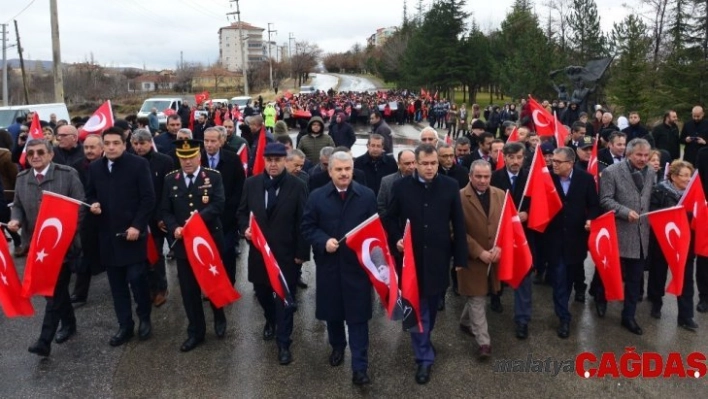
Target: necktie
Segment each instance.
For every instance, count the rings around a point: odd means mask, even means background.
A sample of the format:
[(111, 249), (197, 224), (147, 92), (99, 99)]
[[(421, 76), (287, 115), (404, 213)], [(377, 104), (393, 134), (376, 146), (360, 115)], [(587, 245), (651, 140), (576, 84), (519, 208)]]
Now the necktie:
[(623, 159), (619, 156), (616, 156), (614, 157), (617, 162), (621, 162), (622, 160)]
[(193, 181), (194, 175), (192, 174), (188, 174), (187, 177), (186, 185), (188, 189), (190, 187)]
[(216, 164), (215, 159), (216, 158), (212, 156), (211, 158), (210, 156), (210, 168), (215, 168)]
[(511, 177), (511, 187), (512, 191), (514, 191), (517, 177), (516, 175), (512, 176)]
[(346, 200), (346, 191), (340, 191), (339, 194), (342, 200)]
[(42, 183), (43, 179), (44, 179), (44, 175), (40, 173), (39, 172), (36, 176), (37, 181), (38, 183)]
[(107, 164), (107, 166), (110, 174), (112, 171), (113, 162), (110, 162), (110, 160)]

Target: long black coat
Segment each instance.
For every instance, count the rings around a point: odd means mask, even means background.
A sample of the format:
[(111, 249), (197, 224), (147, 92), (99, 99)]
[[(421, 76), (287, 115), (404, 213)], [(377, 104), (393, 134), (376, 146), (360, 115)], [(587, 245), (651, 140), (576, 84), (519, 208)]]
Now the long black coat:
[(161, 206), (161, 200), (163, 196), (163, 191), (165, 176), (175, 169), (173, 160), (170, 156), (156, 152), (152, 150), (143, 157), (149, 162), (151, 172), (151, 176), (155, 192), (156, 200), (155, 208), (152, 219), (151, 229), (155, 229), (157, 222), (162, 220), (160, 213)]
[(441, 166), (439, 166), (438, 171), (439, 174), (449, 177), (453, 179), (458, 183), (459, 189), (463, 189), (465, 187), (469, 184), (469, 169), (463, 165), (453, 164), (451, 168), (446, 170)]
[[(522, 198), (524, 190), (528, 177), (528, 170), (522, 168), (519, 173), (513, 191), (512, 186), (506, 167), (501, 169), (493, 172), (490, 181), (490, 185), (505, 191), (509, 190), (511, 194), (514, 204), (518, 208)], [(518, 209), (519, 212), (528, 211), (531, 199), (527, 198), (523, 201), (521, 209)]]
[[(225, 203), (221, 218), (222, 226), (225, 232), (235, 231), (238, 227), (236, 215), (240, 203), (246, 177), (239, 157), (233, 151), (219, 151), (219, 161), (215, 169), (220, 172), (223, 185), (225, 199)], [(201, 161), (203, 166), (207, 167), (209, 163), (208, 155), (203, 152)]]
[[(78, 229), (80, 237), (82, 250), (82, 257), (90, 264), (91, 270), (81, 270), (84, 272), (91, 272), (94, 276), (105, 270), (105, 265), (101, 264), (100, 251), (100, 241), (99, 237), (100, 225), (100, 215), (95, 215), (90, 212), (86, 211), (83, 216)], [(85, 192), (88, 185), (89, 167), (91, 162), (85, 158), (71, 165), (78, 173)], [(92, 162), (100, 161), (100, 158)]]
[(438, 174), (429, 184), (420, 183), (417, 172), (412, 176), (407, 176), (394, 182), (392, 190), (392, 201), (385, 220), (391, 248), (396, 248), (396, 242), (403, 237), (406, 220), (410, 220), (419, 290), (421, 296), (430, 296), (444, 293), (449, 285), (450, 258), (454, 258), (454, 266), (467, 267), (467, 239), (458, 183), (453, 179)]
[[(290, 174), (285, 171), (286, 175), (283, 180), (279, 189), (277, 203), (270, 217), (266, 213), (265, 203), (266, 191), (264, 187), (264, 174), (250, 177), (246, 181), (238, 212), (238, 221), (239, 229), (243, 234), (249, 226), (251, 211), (265, 236), (267, 242), (279, 265), (288, 284), (297, 282), (298, 268), (293, 259), (309, 260), (310, 254), (309, 245), (301, 233), (301, 223), (308, 192), (305, 183), (299, 178)], [(248, 281), (257, 284), (268, 284), (269, 280), (261, 253), (249, 241), (248, 272)]]
[(341, 239), (344, 235), (377, 212), (376, 198), (370, 189), (354, 181), (348, 189), (346, 201), (342, 201), (333, 183), (329, 183), (311, 193), (306, 204), (302, 225), (302, 234), (312, 246), (316, 268), (316, 317), (321, 320), (344, 320), (351, 323), (367, 322), (372, 316), (372, 295), (371, 284), (367, 274), (361, 266), (355, 253), (343, 241), (335, 253), (329, 253), (325, 251), (326, 242), (331, 238)]
[(685, 144), (684, 151), (683, 160), (690, 162), (691, 164), (695, 164), (698, 152), (700, 149), (705, 147), (706, 145), (693, 141), (686, 143), (686, 139), (689, 137), (699, 137), (708, 142), (708, 119), (703, 119), (697, 123), (693, 120), (687, 121), (684, 125), (680, 135), (680, 143)]
[[(220, 217), (223, 211), (225, 202), (223, 186), (220, 173), (212, 169), (201, 167), (188, 189), (185, 183), (185, 179), (181, 170), (174, 171), (166, 176), (161, 204), (161, 213), (168, 230), (168, 234), (174, 236), (174, 232), (177, 227), (183, 227), (192, 212), (197, 211), (202, 218), (220, 252), (223, 253), (223, 235)], [(173, 246), (175, 257), (181, 259), (187, 259), (183, 240), (179, 239)]]
[(355, 168), (363, 171), (365, 175), (366, 185), (368, 187), (377, 195), (381, 184), (381, 179), (385, 176), (395, 173), (398, 169), (398, 166), (394, 157), (389, 154), (384, 154), (375, 161), (367, 152), (355, 159), (354, 164)]
[(584, 227), (587, 220), (591, 220), (600, 215), (599, 198), (595, 182), (591, 175), (575, 167), (572, 174), (567, 196), (563, 192), (559, 176), (551, 173), (552, 178), (561, 199), (563, 206), (559, 213), (551, 220), (542, 237), (545, 253), (547, 260), (553, 264), (561, 261), (561, 256), (565, 264), (578, 264), (583, 262), (587, 256), (587, 245), (589, 233)]
[[(146, 235), (147, 227), (154, 210), (156, 199), (148, 161), (138, 156), (126, 152), (114, 161), (110, 174), (107, 166), (108, 158), (103, 158), (91, 163), (89, 167), (89, 176), (86, 194), (88, 203), (100, 202), (102, 212), (99, 216), (100, 230), (100, 250), (102, 262), (107, 266), (124, 266), (147, 261), (147, 250)], [(135, 241), (129, 241), (115, 235), (125, 232), (129, 227), (133, 227), (141, 231), (141, 237)]]

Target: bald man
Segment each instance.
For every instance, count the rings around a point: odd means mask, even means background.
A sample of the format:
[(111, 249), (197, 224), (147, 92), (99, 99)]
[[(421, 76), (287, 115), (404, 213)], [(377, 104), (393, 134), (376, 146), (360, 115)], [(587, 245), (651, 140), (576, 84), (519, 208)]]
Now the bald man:
[(700, 106), (695, 106), (692, 110), (691, 119), (684, 124), (680, 137), (680, 142), (685, 144), (683, 159), (695, 166), (698, 152), (700, 149), (705, 147), (708, 139), (708, 121), (704, 119), (704, 109)]
[(58, 128), (56, 134), (56, 138), (58, 143), (54, 148), (54, 155), (53, 162), (59, 164), (70, 166), (77, 162), (80, 162), (84, 157), (84, 152), (82, 144), (78, 140), (78, 131), (73, 125), (65, 125)]

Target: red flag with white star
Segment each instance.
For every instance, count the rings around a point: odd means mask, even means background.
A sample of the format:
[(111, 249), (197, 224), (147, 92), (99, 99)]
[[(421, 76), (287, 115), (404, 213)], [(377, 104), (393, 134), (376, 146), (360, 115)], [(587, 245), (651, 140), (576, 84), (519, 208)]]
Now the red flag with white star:
[(52, 297), (54, 293), (54, 289), (66, 254), (74, 238), (78, 224), (80, 203), (76, 200), (59, 194), (44, 191), (29, 248), (23, 280), (22, 295), (27, 298), (33, 295)]
[(588, 162), (587, 171), (592, 175), (596, 183), (596, 187), (599, 191), (599, 176), (598, 153), (598, 149), (599, 135), (596, 135), (596, 138), (592, 148), (591, 155)]
[(217, 308), (221, 308), (239, 299), (240, 295), (234, 288), (229, 280), (217, 247), (202, 218), (198, 213), (194, 213), (186, 222), (182, 231), (186, 254), (195, 277), (203, 293)]
[(508, 190), (505, 195), (505, 199), (494, 245), (502, 250), (498, 264), (498, 279), (507, 283), (515, 289), (519, 286), (531, 269), (533, 261), (529, 245), (516, 208)]
[(83, 142), (88, 135), (93, 134), (100, 135), (105, 130), (113, 126), (114, 124), (114, 116), (113, 114), (110, 99), (101, 105), (93, 114), (83, 127), (80, 129), (79, 136), (79, 140)]
[(6, 240), (0, 240), (0, 303), (5, 314), (9, 318), (23, 316), (30, 316), (34, 315), (34, 309), (29, 299), (21, 296), (21, 284), (12, 258), (9, 251), (8, 245)]
[(590, 232), (588, 240), (588, 249), (604, 287), (606, 300), (611, 301), (620, 301), (624, 300), (624, 295), (622, 274), (620, 260), (618, 238), (616, 229), (615, 216), (614, 212), (610, 211), (591, 221), (590, 226)]
[(530, 197), (531, 201), (529, 210), (527, 223), (529, 228), (540, 232), (544, 232), (547, 226), (556, 214), (561, 210), (563, 205), (549, 172), (540, 149), (541, 145), (537, 145), (535, 151), (525, 189), (524, 196)]
[(682, 205), (648, 213), (647, 218), (671, 272), (671, 280), (666, 288), (666, 292), (680, 297), (682, 291), (686, 264), (690, 245), (691, 233), (686, 210)]
[(31, 122), (27, 140), (26, 141), (19, 161), (20, 165), (25, 165), (27, 144), (30, 140), (37, 139), (44, 139), (44, 136), (40, 122), (39, 115), (36, 111), (33, 115), (33, 118)]
[(267, 274), (272, 288), (276, 295), (282, 300), (285, 307), (289, 307), (293, 305), (294, 301), (287, 282), (277, 261), (269, 246), (265, 237), (252, 212), (250, 222), (252, 237), (251, 241), (255, 248), (261, 253)]

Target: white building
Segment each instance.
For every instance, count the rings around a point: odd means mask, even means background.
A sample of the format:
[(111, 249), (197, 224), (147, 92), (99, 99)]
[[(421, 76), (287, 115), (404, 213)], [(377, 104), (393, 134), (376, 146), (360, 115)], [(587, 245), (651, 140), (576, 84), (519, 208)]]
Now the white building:
[[(249, 67), (249, 62), (258, 62), (267, 60), (267, 48), (266, 43), (263, 39), (263, 34), (264, 28), (256, 27), (246, 22), (241, 21), (240, 25), (243, 41), (238, 41), (239, 26), (238, 22), (233, 23), (229, 26), (220, 28), (218, 32), (219, 36), (219, 58), (221, 65), (230, 71), (241, 71), (242, 66)], [(244, 66), (241, 56), (241, 47), (242, 42), (244, 46), (244, 54), (246, 58), (246, 62)]]

